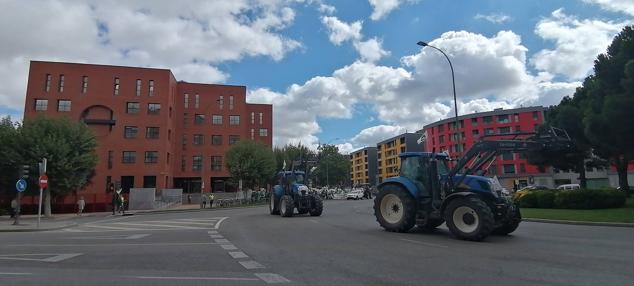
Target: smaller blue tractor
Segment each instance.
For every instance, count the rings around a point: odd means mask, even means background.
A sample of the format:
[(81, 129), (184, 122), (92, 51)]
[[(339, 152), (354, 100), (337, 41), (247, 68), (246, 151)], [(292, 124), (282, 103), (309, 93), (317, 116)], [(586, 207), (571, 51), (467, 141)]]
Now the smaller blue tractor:
[(293, 170), (289, 171), (280, 171), (275, 178), (276, 184), (273, 188), (271, 195), (269, 207), (271, 216), (279, 214), (283, 217), (291, 217), (296, 207), (298, 214), (304, 214), (308, 213), (312, 216), (321, 216), (323, 209), (323, 202), (321, 197), (315, 191), (311, 191), (307, 184), (306, 172)]

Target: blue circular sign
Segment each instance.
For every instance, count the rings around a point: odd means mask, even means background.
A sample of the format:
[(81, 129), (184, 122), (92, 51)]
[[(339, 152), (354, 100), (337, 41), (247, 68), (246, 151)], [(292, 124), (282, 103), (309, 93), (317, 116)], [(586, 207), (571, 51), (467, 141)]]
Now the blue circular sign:
[(22, 192), (26, 190), (27, 186), (27, 182), (23, 179), (21, 179), (16, 182), (16, 189), (18, 192)]

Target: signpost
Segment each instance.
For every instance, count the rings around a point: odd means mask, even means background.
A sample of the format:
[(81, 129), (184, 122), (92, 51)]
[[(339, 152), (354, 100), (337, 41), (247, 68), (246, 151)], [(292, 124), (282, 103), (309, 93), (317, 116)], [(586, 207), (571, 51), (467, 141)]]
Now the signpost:
[(16, 190), (18, 193), (17, 204), (15, 218), (13, 225), (18, 225), (19, 223), (19, 218), (21, 210), (21, 194), (26, 190), (27, 186), (27, 182), (22, 178), (20, 178), (16, 183)]
[(47, 159), (45, 158), (44, 157), (41, 163), (39, 163), (39, 171), (40, 175), (38, 179), (40, 195), (39, 196), (38, 215), (37, 228), (39, 228), (40, 224), (41, 216), (42, 204), (42, 200), (43, 190), (47, 188), (48, 184), (48, 178), (46, 174), (47, 163)]

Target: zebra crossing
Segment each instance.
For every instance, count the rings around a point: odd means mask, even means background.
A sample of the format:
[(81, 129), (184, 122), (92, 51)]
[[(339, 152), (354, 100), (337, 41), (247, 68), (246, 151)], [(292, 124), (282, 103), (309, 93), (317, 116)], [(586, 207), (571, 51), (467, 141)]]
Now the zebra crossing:
[(105, 232), (128, 231), (158, 231), (181, 230), (200, 230), (219, 229), (220, 225), (227, 217), (212, 217), (210, 218), (191, 218), (160, 220), (146, 220), (140, 221), (136, 220), (132, 221), (107, 221), (81, 224), (79, 226), (60, 230), (64, 232)]

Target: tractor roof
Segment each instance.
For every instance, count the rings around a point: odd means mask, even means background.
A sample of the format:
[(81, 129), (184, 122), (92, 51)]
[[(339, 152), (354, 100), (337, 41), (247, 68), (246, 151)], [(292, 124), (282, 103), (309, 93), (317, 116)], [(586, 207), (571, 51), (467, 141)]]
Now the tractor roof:
[[(431, 152), (404, 152), (398, 155), (402, 158), (413, 157), (418, 157), (431, 158), (433, 153)], [(444, 153), (435, 153), (435, 157), (441, 159), (446, 159), (448, 158), (448, 154)]]

